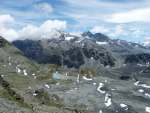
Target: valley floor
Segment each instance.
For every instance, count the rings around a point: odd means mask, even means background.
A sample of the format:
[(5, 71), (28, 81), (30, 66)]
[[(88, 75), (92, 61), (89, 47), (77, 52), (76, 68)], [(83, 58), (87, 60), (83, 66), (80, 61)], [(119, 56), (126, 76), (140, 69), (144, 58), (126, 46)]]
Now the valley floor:
[(0, 84), (1, 82), (0, 93), (0, 112), (3, 113), (63, 113), (150, 113), (150, 79), (149, 75), (150, 73), (146, 73), (142, 72), (146, 67), (146, 66), (141, 67), (136, 65), (132, 66), (128, 65), (123, 67), (114, 69), (108, 68), (107, 71), (100, 73), (93, 77), (88, 77), (85, 75), (80, 75), (76, 72), (72, 72), (72, 76), (65, 72), (65, 70), (62, 74), (59, 70), (52, 73), (52, 75), (36, 75), (39, 72), (35, 72), (36, 74), (30, 74), (32, 73), (24, 74), (13, 74), (11, 73), (7, 75), (1, 75), (1, 79)]

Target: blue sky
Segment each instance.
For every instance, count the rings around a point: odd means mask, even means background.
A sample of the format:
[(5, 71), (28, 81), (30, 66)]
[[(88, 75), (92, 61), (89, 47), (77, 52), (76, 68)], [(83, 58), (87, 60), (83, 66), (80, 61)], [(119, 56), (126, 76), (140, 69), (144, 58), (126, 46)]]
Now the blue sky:
[[(42, 28), (46, 28), (50, 29), (45, 23), (54, 27), (50, 28), (57, 28), (57, 26), (63, 30), (69, 32), (77, 32), (92, 31), (93, 33), (100, 32), (105, 34), (112, 38), (117, 38), (124, 39), (129, 41), (140, 42), (150, 39), (150, 1), (148, 0), (0, 0), (0, 35), (4, 35), (8, 40), (12, 40), (10, 36), (17, 38), (22, 36), (25, 34), (25, 30), (31, 29), (32, 33), (29, 36), (33, 34), (34, 31), (41, 30)], [(9, 31), (7, 34), (3, 32), (8, 30)], [(46, 27), (42, 27), (43, 23)]]

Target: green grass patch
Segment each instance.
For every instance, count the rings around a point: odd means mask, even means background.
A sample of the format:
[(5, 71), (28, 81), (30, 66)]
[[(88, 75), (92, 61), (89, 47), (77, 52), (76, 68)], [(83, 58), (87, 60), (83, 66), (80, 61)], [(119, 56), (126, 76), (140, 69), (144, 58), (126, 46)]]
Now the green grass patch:
[(59, 107), (57, 108), (63, 107), (62, 101), (61, 101), (57, 95), (49, 95), (48, 92), (47, 92), (43, 89), (39, 89), (34, 92), (38, 95), (36, 97), (38, 101), (42, 104), (49, 106), (50, 106)]
[(82, 76), (83, 76), (87, 75), (85, 76), (90, 78), (96, 76), (96, 70), (91, 68), (82, 68), (79, 70), (79, 74)]

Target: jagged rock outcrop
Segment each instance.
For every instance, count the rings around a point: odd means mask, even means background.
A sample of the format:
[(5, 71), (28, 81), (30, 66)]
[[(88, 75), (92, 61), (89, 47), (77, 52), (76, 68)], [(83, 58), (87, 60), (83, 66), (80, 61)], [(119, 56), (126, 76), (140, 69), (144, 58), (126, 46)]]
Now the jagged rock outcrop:
[[(11, 44), (4, 45), (0, 50), (0, 85), (0, 112), (10, 113), (14, 112), (25, 113), (112, 113), (116, 112), (125, 113), (145, 113), (145, 109), (149, 108), (150, 103), (149, 98), (150, 93), (149, 88), (150, 87), (149, 72), (143, 73), (143, 70), (147, 68), (148, 65), (135, 64), (129, 63), (123, 64), (119, 67), (115, 67), (115, 62), (122, 58), (123, 62), (126, 57), (132, 53), (137, 53), (142, 52), (148, 50), (139, 46), (139, 45), (118, 40), (111, 40), (103, 42), (93, 39), (83, 37), (75, 37), (75, 41), (73, 36), (68, 34), (63, 36), (63, 38), (59, 39), (54, 39), (35, 41), (31, 40), (21, 41), (18, 43), (23, 52), (20, 51)], [(22, 56), (25, 55), (32, 60), (28, 60), (26, 57)], [(33, 60), (40, 62), (37, 65)], [(139, 57), (143, 59), (143, 58), (145, 62), (145, 57)], [(53, 63), (55, 65), (50, 65), (49, 63)], [(64, 66), (70, 67), (66, 69)], [(138, 49), (138, 51), (133, 52), (133, 51)], [(112, 68), (109, 66), (114, 66)], [(74, 67), (76, 68), (69, 68)]]
[(60, 41), (52, 40), (38, 41), (28, 40), (24, 40), (22, 41), (17, 41), (13, 42), (14, 45), (24, 52), (25, 56), (38, 62), (39, 63), (49, 63), (53, 64), (62, 65), (66, 66), (70, 68), (75, 67), (73, 68), (78, 68), (86, 62), (86, 59), (93, 59), (96, 61), (97, 61), (105, 66), (110, 65), (110, 66), (114, 66), (115, 64), (115, 58), (104, 48), (99, 46), (92, 41), (87, 40), (83, 40), (83, 41), (78, 43), (70, 41)]
[[(145, 62), (147, 62), (148, 54), (150, 54), (150, 50), (147, 48), (139, 44), (117, 39), (111, 39), (107, 36), (103, 34), (99, 33), (84, 32), (80, 36), (72, 35), (68, 33), (61, 33), (60, 37), (58, 38), (54, 38), (39, 40), (17, 40), (12, 43), (23, 52), (25, 56), (39, 63), (47, 64), (49, 63), (66, 66), (70, 68), (75, 67), (73, 68), (78, 68), (85, 64), (87, 64), (87, 59), (94, 59), (98, 64), (102, 64), (105, 66), (115, 66), (117, 63), (118, 67), (124, 63), (139, 63), (139, 59), (144, 59), (140, 61)], [(139, 55), (142, 54), (144, 55)], [(137, 58), (132, 58), (135, 57)]]
[(109, 37), (101, 33), (96, 33), (94, 34), (88, 31), (89, 32), (85, 32), (81, 35), (84, 37), (87, 37), (95, 41), (106, 42), (108, 42), (110, 40)]
[(140, 53), (142, 54), (135, 54), (126, 56), (125, 61), (125, 63), (135, 63), (138, 64), (136, 63), (145, 64), (149, 64), (150, 62), (150, 54), (144, 53)]

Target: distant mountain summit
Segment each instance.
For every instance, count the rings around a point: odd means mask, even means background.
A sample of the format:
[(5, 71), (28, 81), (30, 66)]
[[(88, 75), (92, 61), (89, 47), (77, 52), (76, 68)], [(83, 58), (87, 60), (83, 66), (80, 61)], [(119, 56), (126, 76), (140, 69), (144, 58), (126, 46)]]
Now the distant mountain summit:
[[(107, 36), (103, 34), (99, 33), (94, 34), (88, 31), (89, 32), (85, 32), (80, 35), (74, 35), (69, 33), (59, 32), (60, 34), (58, 38), (54, 38), (38, 40), (17, 40), (13, 42), (14, 45), (22, 51), (23, 51), (24, 55), (33, 60), (34, 60), (39, 63), (49, 63), (61, 65), (66, 66), (70, 68), (73, 67), (78, 68), (81, 66), (89, 64), (88, 62), (96, 62), (100, 65), (107, 66), (115, 66), (119, 64), (119, 65), (123, 65), (125, 63), (130, 63), (130, 60), (126, 60), (126, 58), (129, 59), (129, 55), (144, 54), (150, 54), (150, 50), (143, 46), (139, 44), (117, 39), (111, 39)], [(94, 66), (94, 63), (89, 63)], [(139, 63), (139, 61), (136, 62)]]
[[(57, 113), (100, 113), (98, 112), (109, 113), (119, 112), (122, 113), (143, 113), (146, 106), (149, 105), (149, 94), (148, 90), (150, 86), (149, 84), (150, 64), (150, 50), (147, 48), (139, 44), (117, 39), (114, 40), (99, 33), (98, 34), (86, 33), (89, 35), (77, 35), (68, 33), (58, 32), (60, 33), (59, 37), (53, 37), (48, 39), (32, 40), (27, 39), (25, 40), (17, 40), (12, 43), (7, 42), (4, 38), (0, 37), (0, 107), (0, 111), (10, 113), (13, 111), (16, 113), (48, 113), (49, 111)], [(137, 102), (137, 104), (133, 103)]]
[(86, 37), (97, 41), (104, 42), (106, 41), (107, 42), (110, 40), (109, 37), (108, 37), (105, 35), (101, 33), (96, 33), (94, 34), (89, 31), (87, 32), (85, 32), (81, 35), (84, 37)]
[(29, 60), (24, 56), (23, 57), (23, 52), (22, 52), (18, 49), (12, 44), (10, 43), (2, 37), (0, 37), (0, 61), (3, 61), (1, 62), (0, 63), (1, 67), (5, 68), (5, 69), (0, 71), (0, 74), (5, 73), (5, 71), (10, 71), (14, 73), (17, 73), (16, 67), (17, 69), (17, 67), (21, 69), (20, 70), (22, 69), (22, 73), (23, 75), (23, 70), (27, 70), (26, 71), (28, 70), (28, 72), (36, 71), (36, 66), (33, 62)]

